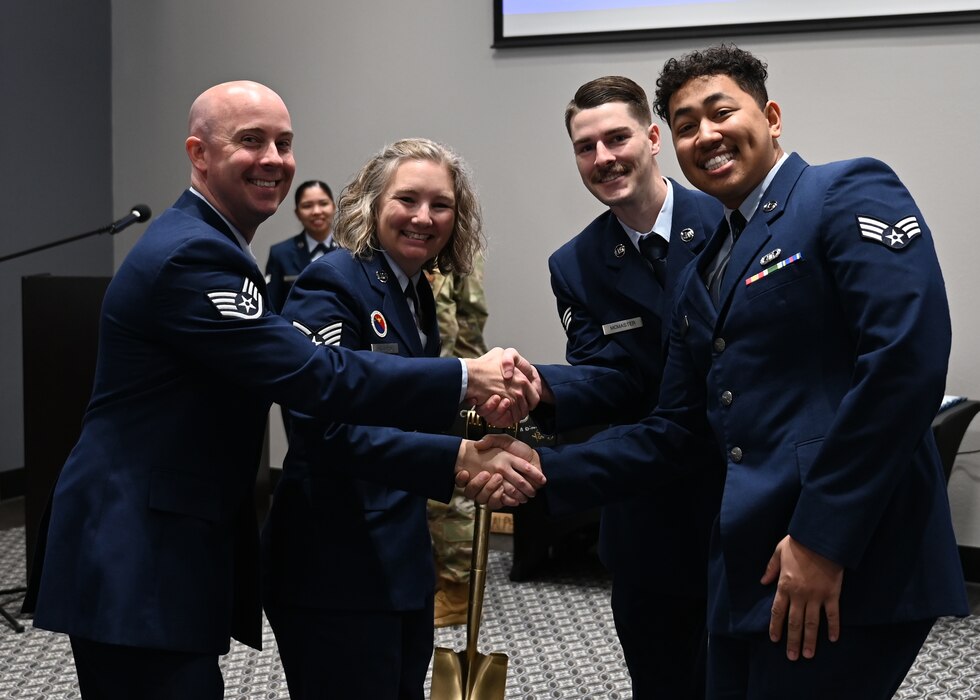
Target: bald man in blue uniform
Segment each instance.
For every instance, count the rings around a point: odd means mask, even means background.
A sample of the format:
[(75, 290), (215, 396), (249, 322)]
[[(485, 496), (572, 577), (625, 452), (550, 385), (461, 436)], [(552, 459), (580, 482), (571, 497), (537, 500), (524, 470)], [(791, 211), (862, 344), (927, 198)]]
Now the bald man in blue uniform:
[[(103, 304), (95, 385), (80, 437), (55, 486), (45, 540), (32, 571), (33, 592), (25, 607), (35, 609), (34, 626), (70, 634), (82, 698), (221, 698), (224, 691), (217, 655), (227, 652), (231, 636), (259, 648), (261, 640), (257, 527), (251, 498), (268, 408), (274, 399), (325, 418), (433, 429), (451, 424), (461, 397), (461, 362), (454, 360), (403, 360), (316, 346), (267, 306), (264, 280), (247, 246), (259, 224), (274, 212), (289, 189), (294, 170), (290, 116), (280, 97), (264, 85), (243, 81), (215, 85), (192, 105), (186, 149), (192, 165), (191, 188), (147, 230), (111, 281)], [(484, 400), (498, 392), (488, 363), (467, 365), (469, 397)], [(393, 474), (381, 478), (438, 496), (453, 479), (444, 464), (432, 467), (442, 475), (401, 484)]]

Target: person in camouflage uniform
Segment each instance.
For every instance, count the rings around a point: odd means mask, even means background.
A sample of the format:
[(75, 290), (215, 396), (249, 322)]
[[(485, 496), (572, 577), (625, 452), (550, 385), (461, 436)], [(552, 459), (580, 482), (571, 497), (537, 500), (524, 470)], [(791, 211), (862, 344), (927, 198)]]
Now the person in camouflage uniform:
[[(428, 517), (437, 577), (437, 589), (435, 600), (434, 622), (436, 627), (463, 624), (466, 620), (475, 510), (474, 502), (464, 496), (461, 489), (456, 488), (448, 505), (431, 499), (428, 503)], [(483, 331), (488, 315), (483, 282), (483, 257), (478, 255), (473, 261), (473, 271), (470, 275), (443, 274), (436, 270), (426, 273), (434, 296), (441, 341), (441, 357), (477, 358), (487, 352)]]

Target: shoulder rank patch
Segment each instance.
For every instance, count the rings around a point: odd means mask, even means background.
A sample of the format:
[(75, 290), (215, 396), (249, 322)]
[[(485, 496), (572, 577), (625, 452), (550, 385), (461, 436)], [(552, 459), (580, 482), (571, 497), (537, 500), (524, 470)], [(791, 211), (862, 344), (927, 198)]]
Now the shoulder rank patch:
[(292, 325), (303, 333), (316, 345), (339, 345), (342, 331), (342, 322), (336, 322), (323, 327), (316, 331), (313, 331), (300, 322), (293, 320)]
[(386, 336), (388, 328), (386, 319), (380, 311), (375, 310), (370, 313), (371, 324), (376, 334), (380, 339)]
[(262, 315), (264, 306), (262, 297), (255, 283), (246, 277), (243, 284), (241, 291), (225, 290), (215, 290), (207, 292), (207, 296), (218, 311), (222, 317), (244, 319), (258, 318)]
[(561, 315), (561, 322), (566, 332), (567, 333), (572, 317), (572, 308), (568, 307)]
[(909, 216), (892, 225), (872, 217), (862, 216), (856, 216), (860, 232), (863, 238), (878, 242), (890, 249), (897, 250), (906, 247), (914, 237), (921, 233), (920, 225), (915, 216)]

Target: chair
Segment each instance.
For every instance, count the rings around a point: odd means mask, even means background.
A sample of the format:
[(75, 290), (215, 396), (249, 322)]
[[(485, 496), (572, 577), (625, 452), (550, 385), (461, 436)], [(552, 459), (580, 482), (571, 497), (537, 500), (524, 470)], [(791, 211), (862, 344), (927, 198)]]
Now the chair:
[(949, 480), (962, 439), (973, 418), (980, 410), (980, 401), (972, 400), (964, 400), (945, 410), (941, 410), (932, 423), (932, 428), (940, 455), (947, 485)]

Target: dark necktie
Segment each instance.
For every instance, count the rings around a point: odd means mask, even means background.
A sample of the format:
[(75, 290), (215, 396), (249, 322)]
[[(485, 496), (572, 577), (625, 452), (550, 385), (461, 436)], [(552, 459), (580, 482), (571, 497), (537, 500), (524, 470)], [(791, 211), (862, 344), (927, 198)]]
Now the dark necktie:
[(327, 248), (324, 243), (320, 242), (313, 249), (310, 255), (310, 260), (311, 262), (317, 259), (327, 252)]
[(653, 269), (655, 275), (662, 288), (665, 284), (668, 246), (668, 242), (658, 234), (651, 232), (639, 240), (639, 249), (643, 257), (649, 262)]
[(718, 253), (716, 266), (710, 275), (707, 283), (711, 298), (717, 309), (720, 304), (721, 286), (734, 244), (746, 226), (746, 221), (743, 215), (736, 209), (729, 216), (729, 234)]
[(416, 324), (419, 330), (424, 332), (428, 326), (428, 319), (424, 308), (420, 301), (416, 286), (409, 280), (406, 285), (405, 292), (406, 297), (411, 300), (414, 308), (414, 313)]

